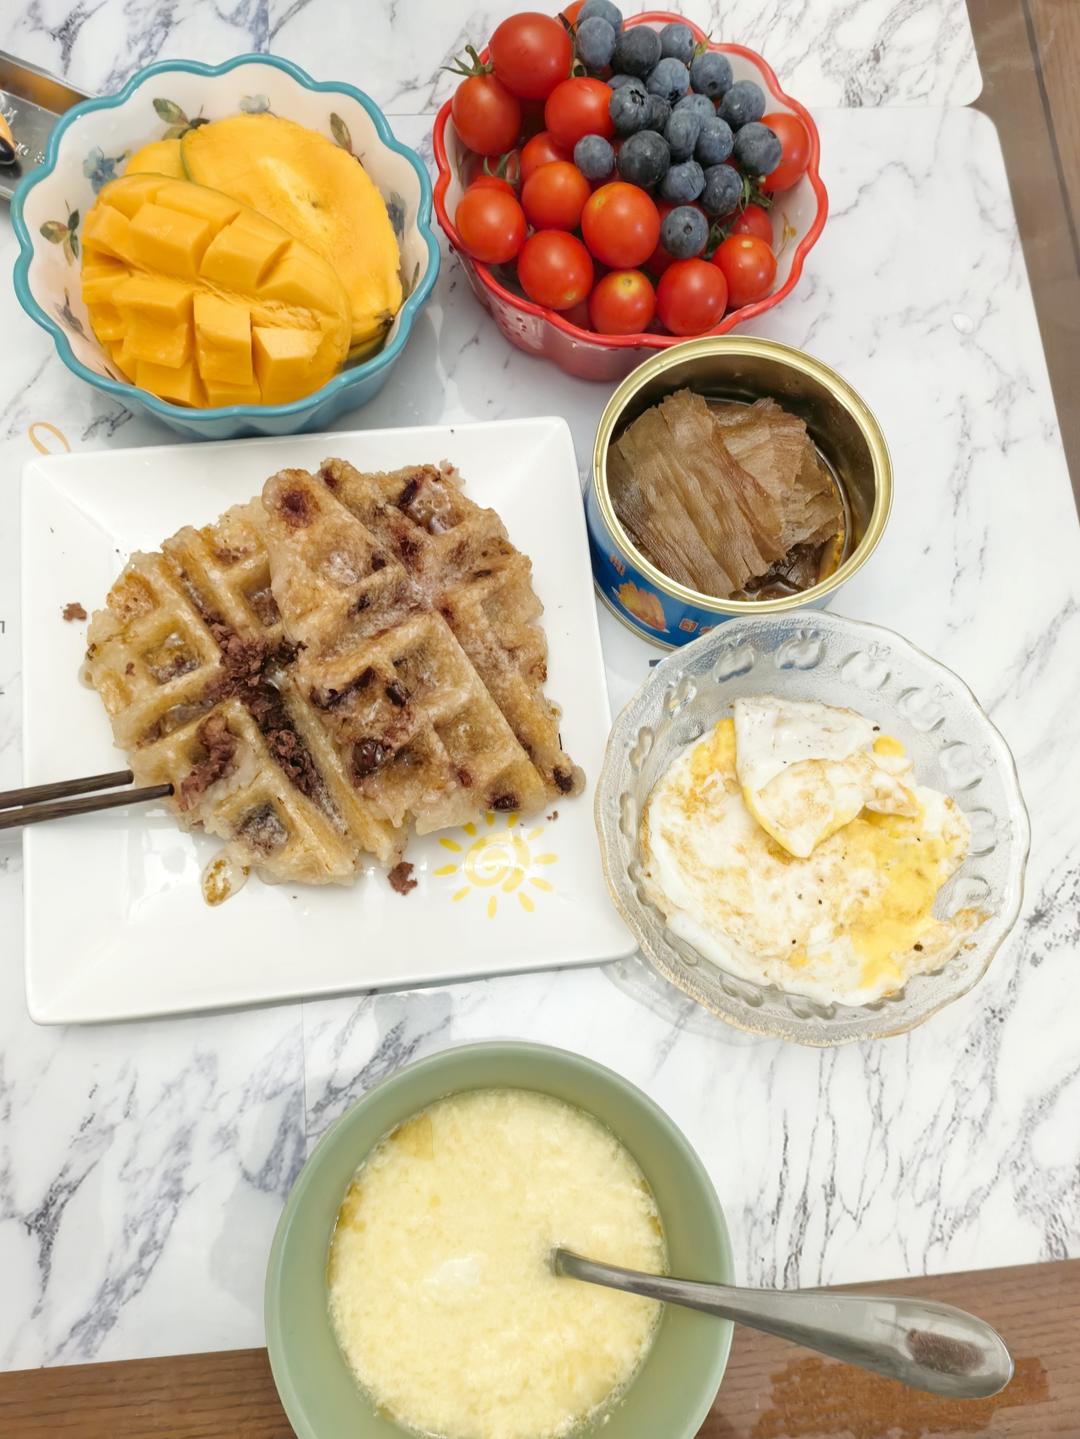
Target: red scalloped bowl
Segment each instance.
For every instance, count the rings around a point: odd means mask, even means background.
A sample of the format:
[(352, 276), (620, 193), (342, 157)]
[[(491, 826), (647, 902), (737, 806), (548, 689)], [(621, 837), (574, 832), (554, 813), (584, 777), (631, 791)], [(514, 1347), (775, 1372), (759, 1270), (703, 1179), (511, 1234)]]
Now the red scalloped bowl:
[[(438, 221), (459, 258), (477, 298), (489, 310), (505, 337), (522, 351), (548, 358), (577, 378), (611, 382), (623, 378), (652, 351), (665, 349), (687, 338), (649, 331), (627, 336), (605, 336), (572, 323), (566, 315), (538, 305), (507, 284), (497, 271), (466, 256), (451, 218), (463, 193), (461, 169), (471, 154), (460, 141), (451, 118), (450, 100), (438, 112), (432, 137), (438, 173), (433, 197)], [(708, 47), (728, 55), (736, 79), (754, 79), (768, 95), (767, 112), (784, 111), (798, 115), (810, 136), (810, 158), (806, 173), (795, 186), (777, 196), (772, 212), (778, 263), (776, 287), (768, 297), (729, 313), (709, 334), (722, 335), (777, 305), (798, 282), (806, 256), (823, 231), (828, 209), (827, 193), (819, 175), (820, 142), (817, 127), (806, 108), (785, 94), (765, 59), (741, 45), (710, 43)], [(657, 28), (675, 20), (688, 25), (698, 42), (709, 42), (705, 33), (682, 16), (665, 12), (647, 12), (627, 19), (626, 25), (648, 24)]]

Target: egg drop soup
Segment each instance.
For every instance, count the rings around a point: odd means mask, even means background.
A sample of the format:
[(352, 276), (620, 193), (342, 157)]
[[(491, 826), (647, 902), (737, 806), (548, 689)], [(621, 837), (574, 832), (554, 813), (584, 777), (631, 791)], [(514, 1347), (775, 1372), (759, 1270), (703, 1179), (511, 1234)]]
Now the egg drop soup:
[(338, 1342), (358, 1381), (380, 1410), (408, 1429), (449, 1439), (546, 1439), (569, 1434), (617, 1400), (644, 1361), (654, 1337), (661, 1307), (651, 1301), (553, 1275), (550, 1251), (561, 1245), (593, 1258), (647, 1271), (665, 1272), (665, 1240), (654, 1199), (640, 1168), (610, 1130), (592, 1116), (554, 1097), (523, 1090), (487, 1089), (452, 1095), (418, 1113), (381, 1140), (355, 1175), (339, 1212), (329, 1260), (330, 1311)]

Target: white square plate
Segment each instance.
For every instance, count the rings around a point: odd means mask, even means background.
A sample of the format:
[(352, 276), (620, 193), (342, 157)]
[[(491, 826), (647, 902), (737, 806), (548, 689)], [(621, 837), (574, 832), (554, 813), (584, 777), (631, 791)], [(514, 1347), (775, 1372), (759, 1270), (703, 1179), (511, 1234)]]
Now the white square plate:
[(593, 822), (593, 794), (610, 722), (577, 469), (569, 428), (559, 417), (113, 451), (32, 460), (23, 472), (24, 779), (31, 784), (124, 768), (98, 695), (78, 682), (87, 626), (62, 622), (61, 611), (70, 600), (97, 609), (132, 550), (152, 550), (185, 523), (200, 525), (258, 492), (267, 476), (286, 465), (313, 469), (330, 454), (371, 470), (449, 459), (460, 468), (468, 496), (499, 511), (515, 544), (531, 557), (549, 645), (548, 695), (563, 707), (563, 742), (588, 776), (585, 794), (558, 804), (556, 820), (489, 816), (470, 833), (459, 829), (409, 842), (418, 887), (405, 897), (394, 892), (378, 868), (361, 876), (354, 888), (270, 886), (253, 879), (221, 908), (209, 908), (200, 896), (200, 872), (220, 842), (181, 832), (161, 807), (131, 807), (28, 827), (24, 836), (27, 1000), (38, 1023), (105, 1021), (604, 961), (633, 952), (633, 942), (608, 900)]

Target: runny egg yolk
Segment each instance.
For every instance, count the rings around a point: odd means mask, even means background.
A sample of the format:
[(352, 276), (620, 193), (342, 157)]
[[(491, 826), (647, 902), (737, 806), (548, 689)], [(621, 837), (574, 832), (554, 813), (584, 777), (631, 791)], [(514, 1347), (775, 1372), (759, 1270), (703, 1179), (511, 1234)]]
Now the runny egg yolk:
[(871, 870), (885, 879), (884, 888), (854, 905), (845, 931), (863, 962), (861, 979), (866, 985), (883, 978), (899, 982), (903, 973), (894, 956), (908, 954), (933, 923), (932, 908), (943, 879), (943, 862), (949, 858), (949, 846), (938, 836), (926, 831), (922, 810), (915, 816), (884, 815), (865, 810), (837, 838), (841, 840), (851, 871)]
[(874, 742), (872, 747), (875, 753), (882, 757), (903, 757), (906, 753), (905, 748), (901, 741), (890, 735), (880, 735)]
[[(862, 961), (861, 982), (867, 985), (880, 981), (901, 983), (904, 973), (898, 960), (907, 955), (934, 924), (933, 905), (946, 876), (954, 847), (927, 825), (922, 807), (913, 815), (884, 814), (865, 809), (824, 840), (820, 848), (839, 849), (844, 872), (852, 876), (870, 872), (886, 881), (874, 891), (856, 899), (846, 915), (843, 932)], [(720, 720), (711, 734), (698, 742), (690, 756), (691, 791), (683, 798), (688, 818), (713, 783), (723, 783), (741, 793), (736, 776), (736, 739), (733, 719)], [(880, 735), (872, 746), (880, 756), (904, 756), (904, 745), (892, 736)], [(795, 868), (811, 863), (791, 856), (769, 837), (766, 841), (770, 855)], [(793, 967), (802, 968), (808, 961), (805, 945), (800, 942), (788, 958)]]

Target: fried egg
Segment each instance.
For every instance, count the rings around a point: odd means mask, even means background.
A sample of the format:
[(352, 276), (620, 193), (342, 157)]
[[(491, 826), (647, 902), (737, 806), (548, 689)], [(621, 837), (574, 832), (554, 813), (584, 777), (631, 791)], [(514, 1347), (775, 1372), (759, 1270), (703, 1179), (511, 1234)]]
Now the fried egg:
[[(913, 973), (937, 969), (954, 956), (985, 915), (968, 909), (941, 920), (932, 913), (941, 888), (963, 863), (970, 845), (970, 825), (949, 795), (911, 782), (911, 765), (895, 740), (874, 751), (880, 738), (863, 718), (848, 710), (803, 714), (817, 750), (808, 759), (779, 719), (797, 720), (789, 702), (776, 701), (777, 714), (771, 719), (755, 707), (774, 703), (762, 698), (741, 714), (743, 731), (750, 734), (751, 759), (740, 768), (739, 718), (722, 720), (711, 733), (679, 755), (656, 784), (648, 802), (641, 835), (646, 885), (672, 932), (724, 970), (829, 1003), (866, 1004), (900, 988)], [(826, 767), (875, 754), (894, 763), (903, 778), (882, 770), (899, 788), (870, 791), (873, 802), (902, 803), (902, 809), (871, 808), (866, 801), (851, 815), (858, 793), (868, 792), (853, 769), (831, 776)], [(747, 801), (747, 791), (789, 838), (821, 834), (808, 855), (794, 855), (758, 820)], [(768, 787), (785, 775), (794, 781), (781, 804)], [(822, 780), (827, 818), (818, 817), (813, 779)]]
[(918, 807), (906, 779), (912, 766), (898, 741), (878, 734), (875, 725), (853, 710), (816, 703), (755, 696), (735, 701), (736, 771), (747, 808), (765, 831), (791, 855), (808, 858), (820, 842), (849, 823), (866, 807), (877, 812), (915, 816)]

